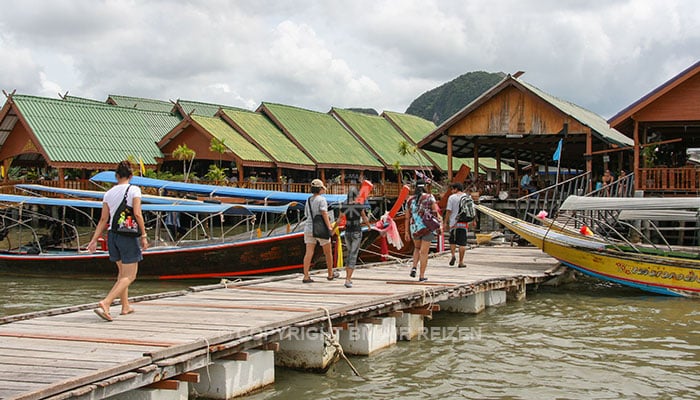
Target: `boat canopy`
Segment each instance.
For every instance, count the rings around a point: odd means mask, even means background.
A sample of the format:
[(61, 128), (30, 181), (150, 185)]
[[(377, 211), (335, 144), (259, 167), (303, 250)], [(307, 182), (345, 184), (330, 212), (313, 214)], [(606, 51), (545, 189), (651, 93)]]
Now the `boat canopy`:
[[(148, 187), (170, 191), (196, 193), (206, 195), (210, 197), (218, 196), (225, 197), (233, 197), (254, 200), (270, 201), (287, 203), (294, 202), (304, 204), (311, 194), (301, 193), (252, 189), (222, 186), (191, 183), (178, 182), (135, 176), (131, 178), (130, 183), (144, 187)], [(94, 182), (117, 183), (116, 177), (114, 171), (105, 171), (97, 174), (90, 179)], [(347, 195), (331, 195), (327, 194), (323, 195), (330, 204), (342, 203), (346, 201)]]
[(575, 196), (573, 195), (566, 198), (559, 209), (566, 211), (607, 210), (664, 210), (670, 213), (680, 210), (700, 210), (700, 198), (696, 197), (689, 198), (679, 197), (649, 198), (637, 197), (595, 197)]
[[(15, 188), (21, 189), (30, 193), (38, 193), (38, 192), (59, 194), (74, 197), (86, 198), (102, 200), (104, 195), (107, 192), (65, 188), (61, 188), (35, 184), (16, 184)], [(200, 205), (205, 203), (199, 200), (194, 200), (181, 198), (162, 196), (157, 196), (142, 194), (142, 203), (167, 204), (179, 204)]]
[[(273, 206), (232, 204), (221, 204), (203, 203), (198, 205), (180, 204), (142, 204), (142, 210), (150, 212), (176, 212), (231, 215), (252, 215), (256, 213), (269, 213), (282, 214), (287, 212), (289, 206)], [(0, 202), (6, 203), (52, 206), (59, 206), (77, 208), (84, 208), (101, 209), (103, 203), (100, 201), (69, 199), (4, 194), (0, 194)]]
[(640, 220), (663, 221), (673, 221), (696, 222), (700, 219), (700, 215), (698, 211), (678, 210), (622, 210), (618, 216), (618, 220)]

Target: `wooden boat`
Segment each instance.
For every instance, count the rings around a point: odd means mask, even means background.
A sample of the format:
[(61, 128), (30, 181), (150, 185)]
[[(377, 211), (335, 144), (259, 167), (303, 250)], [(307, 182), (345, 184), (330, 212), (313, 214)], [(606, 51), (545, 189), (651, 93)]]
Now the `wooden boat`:
[(568, 266), (591, 276), (601, 279), (659, 294), (700, 298), (700, 259), (697, 252), (663, 251), (658, 248), (634, 246), (623, 243), (609, 243), (582, 235), (577, 236), (569, 232), (564, 233), (544, 226), (527, 222), (478, 204), (477, 209), (484, 214), (489, 216), (546, 253)]
[[(184, 204), (157, 204), (144, 202), (142, 206), (146, 218), (151, 247), (143, 252), (144, 258), (139, 264), (139, 276), (143, 278), (171, 279), (221, 277), (260, 274), (301, 269), (304, 255), (303, 232), (298, 226), (291, 230), (285, 222), (288, 206), (212, 204), (203, 202)], [(103, 204), (98, 201), (12, 195), (0, 195), (0, 243), (5, 247), (0, 250), (0, 271), (13, 274), (44, 276), (87, 276), (114, 275), (116, 268), (114, 263), (109, 261), (105, 246), (92, 255), (85, 250)], [(171, 213), (178, 213), (189, 218), (188, 230), (177, 240), (171, 237), (164, 224), (166, 216)], [(269, 215), (276, 215), (278, 223), (270, 224)], [(273, 225), (263, 231), (263, 223)]]

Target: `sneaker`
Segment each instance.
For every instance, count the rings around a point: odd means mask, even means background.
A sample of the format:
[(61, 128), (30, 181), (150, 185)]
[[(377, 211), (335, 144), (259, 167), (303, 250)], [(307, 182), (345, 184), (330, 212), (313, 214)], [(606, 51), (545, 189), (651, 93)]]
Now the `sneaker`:
[(410, 272), (410, 277), (416, 277), (416, 275), (417, 271), (415, 267), (413, 267)]
[(314, 281), (313, 279), (309, 278), (308, 279), (304, 279), (303, 278), (302, 283), (313, 283)]
[(455, 256), (452, 256), (449, 262), (449, 265), (452, 266), (455, 264), (456, 260)]
[(464, 264), (460, 264), (459, 263), (458, 268), (466, 268), (466, 265)]
[(422, 282), (426, 281), (429, 279), (426, 277), (422, 277), (424, 278), (419, 278), (419, 281)]
[(333, 279), (338, 278), (340, 277), (340, 273), (338, 271), (334, 271), (332, 276), (327, 276), (327, 280), (332, 281)]
[(344, 284), (345, 287), (348, 288), (352, 288), (353, 285), (351, 281), (346, 281)]

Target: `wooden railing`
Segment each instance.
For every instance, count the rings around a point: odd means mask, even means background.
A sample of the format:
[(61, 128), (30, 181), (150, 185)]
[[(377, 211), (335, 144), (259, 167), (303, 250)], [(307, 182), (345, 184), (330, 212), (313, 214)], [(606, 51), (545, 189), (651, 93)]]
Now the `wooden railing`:
[[(245, 182), (241, 183), (237, 182), (225, 183), (221, 186), (226, 186), (247, 188), (272, 191), (285, 191), (299, 193), (310, 193), (310, 183)], [(372, 191), (370, 197), (385, 197), (390, 199), (398, 197), (402, 184), (390, 183), (374, 183)], [(59, 181), (47, 180), (14, 180), (1, 183), (0, 188), (0, 193), (11, 194), (17, 194), (14, 187), (15, 184), (38, 184), (53, 187), (61, 187)], [(63, 187), (65, 188), (85, 190), (99, 190), (99, 187), (90, 181), (82, 180), (65, 180)], [(351, 186), (359, 186), (355, 184), (327, 184), (327, 193), (332, 194), (346, 194)], [(198, 183), (207, 184), (217, 184), (214, 182), (198, 181)], [(151, 194), (157, 194), (155, 188)], [(150, 193), (148, 189), (146, 193)]]
[(639, 185), (638, 189), (650, 192), (673, 192), (683, 194), (695, 194), (700, 188), (700, 174), (696, 168), (692, 167), (684, 167), (680, 168), (639, 168)]

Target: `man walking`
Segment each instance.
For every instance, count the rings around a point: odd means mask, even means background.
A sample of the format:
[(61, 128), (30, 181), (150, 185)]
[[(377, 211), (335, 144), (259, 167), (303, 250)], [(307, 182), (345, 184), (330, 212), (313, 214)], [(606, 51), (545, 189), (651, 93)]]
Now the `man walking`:
[[(467, 198), (469, 196), (463, 192), (463, 185), (460, 183), (454, 183), (450, 185), (452, 193), (448, 199), (444, 221), (445, 229), (449, 231), (449, 239), (451, 258), (449, 265), (453, 266), (456, 260), (455, 253), (456, 248), (459, 248), (459, 259), (458, 268), (465, 268), (464, 258), (467, 244), (467, 232), (468, 222), (463, 222), (458, 220), (461, 201), (463, 197)], [(469, 198), (465, 200), (472, 200)]]

